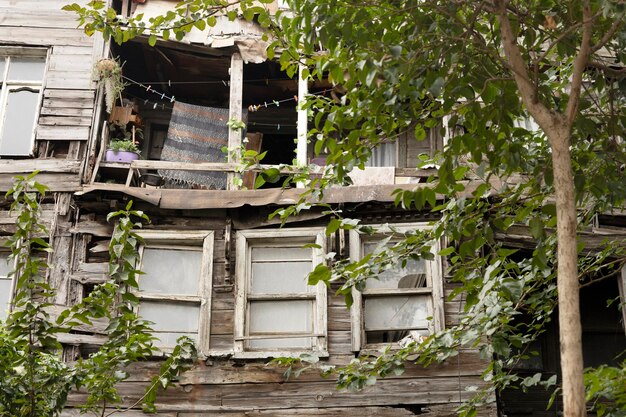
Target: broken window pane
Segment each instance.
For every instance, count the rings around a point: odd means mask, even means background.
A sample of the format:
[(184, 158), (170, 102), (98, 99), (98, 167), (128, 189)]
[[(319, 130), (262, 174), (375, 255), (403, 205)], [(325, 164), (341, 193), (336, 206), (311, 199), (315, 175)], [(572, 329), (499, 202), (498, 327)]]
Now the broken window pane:
[(429, 323), (427, 319), (429, 315), (428, 300), (431, 295), (414, 295), (412, 296), (393, 296), (371, 297), (364, 300), (364, 310), (365, 330), (406, 329), (427, 329)]
[(9, 258), (9, 253), (7, 252), (3, 252), (5, 253), (0, 252), (0, 278), (7, 277), (8, 277), (10, 272), (12, 272), (13, 268), (13, 265)]
[(202, 251), (166, 249), (145, 247), (142, 259), (142, 269), (145, 274), (140, 276), (139, 281), (140, 291), (149, 293), (162, 294), (197, 295), (202, 262)]
[[(383, 288), (388, 289), (415, 288), (427, 287), (426, 270), (426, 260), (418, 260), (408, 259), (405, 266), (398, 265), (378, 275), (377, 279), (368, 279), (367, 284), (367, 289)], [(373, 253), (379, 244), (373, 242), (364, 244), (364, 250), (365, 254)]]

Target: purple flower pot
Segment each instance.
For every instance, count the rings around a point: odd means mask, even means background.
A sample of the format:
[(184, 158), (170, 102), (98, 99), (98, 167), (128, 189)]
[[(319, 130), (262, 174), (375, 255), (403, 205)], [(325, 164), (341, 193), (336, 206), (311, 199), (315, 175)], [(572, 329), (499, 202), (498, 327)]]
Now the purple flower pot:
[(129, 151), (115, 151), (108, 149), (105, 156), (106, 161), (111, 162), (130, 163), (131, 161), (139, 159), (139, 154)]

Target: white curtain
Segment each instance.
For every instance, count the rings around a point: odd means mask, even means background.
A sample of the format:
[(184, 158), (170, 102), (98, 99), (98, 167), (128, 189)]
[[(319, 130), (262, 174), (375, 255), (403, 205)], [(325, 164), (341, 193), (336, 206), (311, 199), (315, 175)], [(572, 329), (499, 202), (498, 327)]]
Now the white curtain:
[(396, 142), (386, 142), (381, 144), (373, 150), (370, 158), (365, 164), (365, 166), (372, 167), (392, 167), (396, 166)]

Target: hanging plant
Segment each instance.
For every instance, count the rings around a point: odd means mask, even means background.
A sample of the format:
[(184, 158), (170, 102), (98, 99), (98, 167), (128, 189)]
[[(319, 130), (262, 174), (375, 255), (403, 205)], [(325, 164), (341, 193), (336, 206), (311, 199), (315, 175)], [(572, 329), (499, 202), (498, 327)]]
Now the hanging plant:
[(121, 93), (125, 86), (122, 76), (122, 68), (118, 61), (114, 59), (101, 59), (94, 65), (93, 78), (98, 84), (104, 86), (106, 109), (107, 113), (111, 113), (113, 107), (117, 98), (119, 97), (121, 102)]

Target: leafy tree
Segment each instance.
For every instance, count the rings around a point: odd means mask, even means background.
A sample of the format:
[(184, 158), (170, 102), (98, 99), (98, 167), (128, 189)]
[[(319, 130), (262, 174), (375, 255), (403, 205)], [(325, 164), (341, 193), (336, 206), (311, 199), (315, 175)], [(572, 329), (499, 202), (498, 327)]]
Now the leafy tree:
[[(138, 289), (137, 277), (140, 272), (136, 268), (138, 257), (137, 246), (140, 240), (133, 232), (147, 217), (141, 212), (131, 210), (130, 204), (123, 210), (110, 214), (108, 218), (117, 220), (110, 247), (109, 281), (97, 286), (92, 293), (79, 304), (65, 310), (54, 321), (48, 311), (52, 305), (46, 300), (54, 295), (54, 289), (47, 284), (44, 273), (48, 266), (45, 260), (52, 249), (44, 237), (49, 234), (40, 221), (41, 212), (40, 200), (48, 189), (34, 180), (35, 174), (25, 177), (18, 177), (14, 187), (6, 194), (14, 199), (10, 209), (17, 213), (16, 223), (17, 231), (9, 240), (11, 252), (10, 261), (15, 264), (16, 289), (12, 304), (13, 308), (5, 322), (0, 322), (0, 416), (44, 417), (58, 415), (65, 405), (70, 390), (82, 388), (87, 392), (87, 398), (82, 410), (103, 415), (106, 407), (114, 407), (122, 402), (115, 385), (129, 377), (126, 368), (129, 364), (154, 356), (158, 350), (154, 345), (149, 323), (139, 318), (136, 312), (139, 300), (130, 291)], [(63, 361), (61, 355), (62, 349), (56, 338), (57, 334), (71, 331), (77, 326), (91, 323), (96, 318), (108, 318), (108, 339), (97, 352), (72, 364)], [(153, 411), (158, 387), (166, 388), (189, 364), (196, 354), (192, 340), (185, 338), (180, 340), (170, 357), (163, 363), (159, 373), (151, 382), (141, 400), (146, 411)]]
[[(386, 354), (373, 361), (356, 361), (339, 372), (340, 386), (361, 386), (368, 378), (393, 372), (409, 355), (417, 353), (419, 362), (428, 363), (455, 355), (460, 345), (480, 346), (486, 357), (493, 358), (485, 376), (496, 390), (515, 382), (527, 386), (541, 382), (539, 377), (521, 380), (507, 370), (543, 329), (557, 303), (559, 312), (563, 401), (566, 416), (585, 416), (579, 297), (580, 281), (620, 269), (622, 253), (612, 245), (586, 249), (577, 234), (591, 224), (595, 215), (622, 206), (626, 190), (620, 174), (626, 161), (621, 133), (626, 126), (624, 65), (626, 36), (623, 0), (552, 1), (475, 0), (381, 0), (366, 3), (347, 0), (290, 0), (291, 12), (271, 18), (263, 8), (242, 1), (243, 15), (273, 29), (276, 40), (269, 52), (280, 51), (279, 61), (291, 76), (303, 65), (305, 78), (328, 80), (339, 87), (334, 97), (311, 96), (304, 105), (314, 114), (310, 136), (318, 153), (326, 153), (329, 167), (323, 179), (315, 179), (305, 197), (319, 197), (329, 182), (349, 182), (348, 172), (362, 166), (376, 146), (409, 130), (421, 141), (429, 128), (450, 132), (448, 146), (432, 159), (424, 157), (424, 164), (437, 164), (437, 175), (411, 191), (396, 192), (396, 203), (408, 209), (432, 210), (441, 217), (430, 232), (409, 235), (395, 246), (356, 263), (339, 260), (331, 268), (319, 266), (311, 276), (311, 281), (339, 282), (349, 304), (351, 287), (364, 288), (366, 280), (396, 261), (428, 256), (428, 240), (448, 237), (449, 246), (440, 253), (448, 257), (452, 276), (466, 296), (466, 314), (459, 325), (395, 353)], [(154, 44), (157, 33), (167, 38), (172, 30), (180, 40), (186, 31), (215, 24), (214, 14), (226, 1), (185, 0), (164, 16), (142, 23), (137, 19), (118, 19), (98, 1), (88, 7), (66, 6), (77, 12), (88, 33), (101, 31), (120, 43), (145, 32)], [(518, 224), (526, 225), (537, 246), (527, 258), (505, 247), (500, 238)], [(336, 215), (327, 231), (360, 227), (356, 222)], [(589, 370), (589, 396), (605, 395), (610, 385), (593, 385), (595, 371)], [(278, 211), (283, 217), (310, 206), (306, 203)], [(535, 129), (524, 127), (529, 118), (539, 126)], [(478, 395), (468, 411), (485, 396)], [(523, 313), (531, 319), (516, 320)]]

